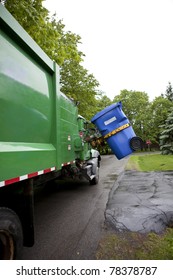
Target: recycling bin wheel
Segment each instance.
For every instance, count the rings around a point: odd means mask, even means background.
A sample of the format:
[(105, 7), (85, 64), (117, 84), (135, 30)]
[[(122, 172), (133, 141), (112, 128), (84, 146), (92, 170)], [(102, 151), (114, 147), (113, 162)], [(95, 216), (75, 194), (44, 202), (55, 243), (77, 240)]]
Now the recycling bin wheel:
[(142, 145), (143, 142), (141, 138), (137, 136), (133, 137), (132, 137), (130, 141), (130, 147), (135, 151), (141, 149)]

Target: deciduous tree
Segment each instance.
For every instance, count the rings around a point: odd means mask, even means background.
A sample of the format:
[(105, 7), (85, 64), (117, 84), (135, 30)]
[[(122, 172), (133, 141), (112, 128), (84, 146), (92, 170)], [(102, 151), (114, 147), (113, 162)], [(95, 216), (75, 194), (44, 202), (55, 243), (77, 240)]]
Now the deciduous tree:
[(149, 124), (151, 111), (148, 94), (144, 92), (134, 91), (129, 91), (125, 89), (121, 91), (119, 95), (115, 96), (114, 100), (113, 101), (115, 102), (122, 101), (123, 109), (124, 113), (126, 114), (132, 125), (134, 129), (136, 134), (144, 140), (146, 140), (146, 138), (150, 137), (150, 133)]
[(82, 65), (77, 62), (73, 60), (68, 60), (70, 61), (65, 61), (63, 65), (62, 66), (61, 73), (61, 77), (60, 81), (62, 86), (61, 88), (62, 92), (66, 94), (66, 95), (74, 100), (79, 102), (79, 113), (88, 118), (88, 119), (92, 117), (97, 101), (95, 97), (96, 97), (97, 93), (97, 88), (99, 84), (98, 82), (93, 75), (88, 72)]

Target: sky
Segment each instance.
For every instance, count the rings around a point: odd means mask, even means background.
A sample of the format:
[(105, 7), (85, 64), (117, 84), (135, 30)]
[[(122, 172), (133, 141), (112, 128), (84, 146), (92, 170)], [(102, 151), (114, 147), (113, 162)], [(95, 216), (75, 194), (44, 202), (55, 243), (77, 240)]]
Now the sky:
[(99, 90), (103, 91), (112, 100), (123, 89), (146, 92), (151, 101), (162, 93), (165, 93), (168, 82), (173, 82), (173, 42), (172, 38), (173, 18), (173, 0), (44, 0), (43, 5), (52, 13), (56, 12), (58, 19), (62, 19), (66, 30), (80, 35), (82, 44), (78, 47), (85, 55), (83, 65), (100, 83)]

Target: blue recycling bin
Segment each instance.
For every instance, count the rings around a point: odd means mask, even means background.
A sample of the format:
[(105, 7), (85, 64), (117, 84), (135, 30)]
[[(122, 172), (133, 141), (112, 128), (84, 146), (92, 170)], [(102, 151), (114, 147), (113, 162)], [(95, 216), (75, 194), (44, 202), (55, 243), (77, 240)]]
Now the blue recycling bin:
[(122, 103), (118, 102), (107, 107), (103, 110), (97, 113), (91, 120), (92, 123), (94, 123), (104, 138), (107, 142), (111, 149), (118, 159), (121, 159), (130, 154), (134, 151), (131, 144), (130, 145), (131, 140), (137, 138), (133, 129), (131, 125), (130, 124), (128, 119), (122, 110)]

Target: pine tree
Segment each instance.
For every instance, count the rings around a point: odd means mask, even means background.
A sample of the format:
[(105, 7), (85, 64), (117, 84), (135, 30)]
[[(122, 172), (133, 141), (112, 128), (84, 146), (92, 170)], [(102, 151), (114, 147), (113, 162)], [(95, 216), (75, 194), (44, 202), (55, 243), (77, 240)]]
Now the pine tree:
[(167, 120), (166, 118), (165, 124), (161, 126), (163, 129), (163, 130), (160, 136), (160, 147), (162, 155), (173, 154), (173, 107), (170, 114), (169, 113)]
[(166, 95), (167, 99), (173, 102), (173, 89), (171, 83), (169, 82), (167, 87), (165, 97)]

